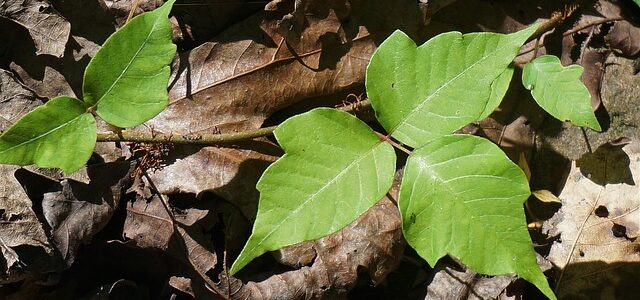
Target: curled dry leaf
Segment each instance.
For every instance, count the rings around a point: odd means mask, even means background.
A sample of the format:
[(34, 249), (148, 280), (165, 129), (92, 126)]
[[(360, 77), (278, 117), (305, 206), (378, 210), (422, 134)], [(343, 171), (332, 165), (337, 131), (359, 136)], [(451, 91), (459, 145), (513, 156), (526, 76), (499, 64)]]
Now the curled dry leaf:
[[(398, 209), (390, 199), (386, 197), (370, 209), (353, 223), (342, 230), (312, 243), (316, 253), (315, 260), (311, 266), (305, 266), (297, 270), (271, 276), (264, 281), (256, 282), (249, 282), (243, 285), (238, 280), (230, 279), (229, 294), (235, 299), (331, 299), (344, 298), (349, 291), (354, 287), (358, 279), (359, 268), (364, 267), (374, 285), (381, 283), (390, 272), (399, 264), (405, 245), (402, 235)], [(221, 286), (226, 282), (223, 278)]]
[(449, 266), (436, 264), (435, 274), (427, 289), (427, 294), (425, 299), (471, 299), (475, 300), (490, 299), (517, 299), (514, 297), (507, 297), (504, 292), (510, 284), (517, 279), (517, 275), (508, 275), (489, 277), (484, 277), (468, 269), (464, 268), (461, 270)]
[(135, 165), (128, 162), (115, 162), (105, 164), (91, 165), (86, 168), (89, 179), (88, 184), (69, 179), (62, 180), (58, 191), (44, 193), (42, 203), (44, 216), (52, 232), (54, 244), (67, 265), (71, 266), (78, 248), (82, 243), (86, 243), (109, 222), (120, 201), (122, 189), (130, 184), (130, 177)]
[[(0, 248), (2, 255), (0, 262), (1, 271), (0, 278), (0, 283), (14, 282), (30, 276), (37, 276), (40, 271), (50, 271), (56, 268), (54, 250), (32, 206), (31, 200), (29, 199), (14, 175), (18, 167), (6, 165), (0, 165)], [(12, 74), (4, 70), (0, 70), (0, 131), (5, 130), (24, 114), (30, 111), (42, 103), (33, 92), (18, 82)], [(34, 261), (45, 261), (49, 259), (53, 261), (52, 266), (40, 265)], [(47, 270), (41, 267), (52, 268)]]
[(178, 215), (176, 217), (187, 221), (192, 226), (186, 226), (173, 222), (162, 203), (163, 199), (155, 195), (149, 200), (139, 196), (134, 202), (127, 204), (127, 216), (124, 223), (123, 234), (125, 239), (132, 239), (139, 248), (153, 248), (166, 251), (181, 262), (191, 266), (203, 274), (214, 268), (218, 260), (214, 252), (210, 236), (203, 232), (209, 229), (193, 223), (206, 216), (196, 209), (186, 210), (182, 215), (196, 214), (196, 219)]
[[(574, 163), (564, 189), (559, 197), (563, 203), (562, 208), (553, 218), (544, 225), (550, 236), (555, 236), (559, 239), (552, 245), (548, 258), (558, 269), (556, 289), (559, 298), (587, 299), (597, 295), (601, 299), (631, 299), (636, 297), (622, 287), (635, 285), (640, 275), (638, 265), (640, 258), (640, 202), (637, 196), (640, 191), (637, 184), (640, 179), (640, 144), (636, 141), (622, 148), (629, 164), (624, 168), (610, 168), (608, 163), (619, 160), (621, 154), (619, 148), (609, 147), (599, 158), (599, 168), (591, 167), (587, 174)], [(629, 170), (632, 177), (632, 183), (616, 181), (612, 183), (606, 179), (613, 177), (619, 177)], [(605, 178), (604, 183), (599, 184), (591, 179), (596, 177)]]
[(613, 50), (622, 55), (628, 57), (634, 57), (640, 54), (640, 27), (634, 25), (627, 21), (617, 21), (605, 39), (608, 44)]
[(21, 25), (27, 29), (36, 47), (36, 55), (46, 54), (58, 57), (62, 57), (65, 50), (65, 46), (69, 37), (71, 28), (71, 24), (56, 12), (54, 8), (47, 1), (35, 0), (20, 0), (18, 1), (4, 1), (0, 2), (0, 16), (11, 20)]

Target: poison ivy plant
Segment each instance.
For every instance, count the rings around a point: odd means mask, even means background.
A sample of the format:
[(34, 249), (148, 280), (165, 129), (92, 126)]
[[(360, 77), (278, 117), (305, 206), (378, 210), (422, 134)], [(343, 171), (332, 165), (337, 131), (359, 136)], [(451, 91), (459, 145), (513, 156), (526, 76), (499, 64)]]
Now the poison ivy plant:
[(597, 131), (601, 131), (601, 128), (592, 110), (590, 93), (587, 88), (580, 80), (583, 70), (582, 66), (576, 65), (572, 65), (567, 67), (563, 67), (558, 57), (550, 55), (544, 55), (537, 58), (525, 66), (523, 71), (522, 82), (525, 87), (529, 90), (538, 104), (550, 114), (556, 118), (563, 121), (567, 120), (577, 125), (591, 128)]
[(396, 157), (392, 146), (378, 137), (366, 124), (348, 113), (333, 109), (319, 108), (289, 119), (277, 127), (274, 134), (279, 143), (285, 151), (285, 155), (269, 167), (263, 174), (257, 185), (260, 195), (258, 211), (252, 234), (244, 248), (230, 270), (232, 274), (239, 270), (253, 259), (266, 252), (303, 241), (316, 239), (340, 230), (352, 222), (384, 196), (390, 188), (394, 178)]
[(96, 142), (96, 122), (91, 112), (95, 110), (104, 120), (113, 125), (121, 127), (130, 127), (140, 124), (156, 115), (166, 107), (168, 101), (167, 86), (169, 78), (169, 65), (175, 54), (176, 48), (171, 39), (171, 28), (168, 15), (175, 0), (170, 0), (155, 11), (141, 14), (110, 36), (88, 65), (84, 78), (84, 101), (65, 96), (52, 99), (42, 106), (25, 115), (0, 136), (0, 163), (22, 165), (34, 164), (46, 168), (59, 168), (69, 174), (81, 168), (90, 157)]
[[(533, 283), (550, 299), (555, 297), (538, 266), (528, 233), (522, 204), (530, 194), (527, 177), (499, 148), (483, 138), (451, 134), (466, 124), (486, 117), (499, 105), (506, 92), (514, 72), (512, 61), (522, 45), (539, 26), (535, 25), (513, 34), (449, 32), (439, 35), (419, 47), (402, 32), (396, 31), (376, 50), (367, 69), (366, 88), (377, 117), (389, 135), (378, 134), (354, 116), (336, 109), (321, 108), (290, 118), (276, 128), (274, 135), (286, 153), (265, 171), (257, 185), (261, 195), (252, 235), (230, 270), (231, 275), (262, 254), (285, 246), (326, 236), (347, 226), (384, 196), (390, 188), (396, 171), (396, 157), (390, 141), (392, 137), (415, 149), (408, 158), (399, 198), (399, 205), (406, 239), (427, 262), (433, 264), (444, 255), (451, 254), (476, 271), (493, 275), (514, 272)], [(170, 0), (157, 10), (140, 15), (111, 36), (89, 64), (84, 77), (84, 101), (68, 97), (57, 97), (26, 115), (0, 136), (0, 163), (62, 168), (67, 173), (78, 170), (89, 158), (96, 142), (95, 112), (110, 124), (122, 127), (136, 126), (151, 118), (166, 107), (168, 98), (166, 88), (169, 77), (169, 64), (175, 53), (168, 15), (175, 0)], [(573, 66), (563, 68), (556, 57), (543, 56), (526, 65), (522, 80), (538, 103), (555, 117), (600, 130), (589, 104), (589, 93), (579, 80), (582, 68)]]
[(479, 118), (487, 109), (488, 100), (492, 92), (491, 85), (499, 75), (505, 73), (504, 78), (500, 77), (499, 84), (510, 74), (506, 70), (513, 60), (521, 46), (539, 26), (535, 25), (513, 34), (479, 33), (462, 34), (458, 32), (443, 33), (431, 39), (419, 47), (405, 34), (400, 31), (395, 32), (381, 44), (372, 57), (366, 73), (366, 90), (379, 121), (392, 136), (404, 144), (417, 148), (434, 138), (450, 133)]

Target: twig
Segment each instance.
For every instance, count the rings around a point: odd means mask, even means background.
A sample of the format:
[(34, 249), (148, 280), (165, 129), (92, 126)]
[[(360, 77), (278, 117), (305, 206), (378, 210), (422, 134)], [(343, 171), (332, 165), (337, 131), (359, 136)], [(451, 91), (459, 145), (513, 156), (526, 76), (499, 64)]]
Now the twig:
[[(172, 226), (175, 234), (181, 234), (178, 228), (178, 223), (175, 218), (172, 211), (169, 207), (167, 202), (162, 194), (155, 185), (149, 175), (144, 170), (143, 175), (151, 187), (158, 196), (160, 201), (166, 212), (171, 220)], [(198, 269), (198, 267), (189, 259), (188, 252), (187, 254), (187, 261), (191, 264), (193, 268), (211, 289), (214, 292), (224, 299), (229, 300), (230, 298), (224, 293), (218, 287), (208, 276)]]
[(140, 0), (136, 0), (132, 3), (130, 11), (127, 18), (125, 22), (125, 24), (129, 22), (133, 17), (133, 16), (139, 5)]
[[(251, 140), (255, 138), (267, 136), (273, 133), (277, 126), (272, 126), (235, 133), (211, 134), (167, 134), (159, 133), (131, 132), (123, 131), (119, 133), (112, 132), (100, 133), (97, 134), (97, 142), (133, 142), (156, 143), (191, 144), (202, 145), (226, 145)], [(355, 103), (340, 107), (337, 109), (352, 113), (364, 109), (371, 109), (371, 102), (367, 99)]]
[(375, 132), (380, 138), (383, 141), (385, 141), (392, 145), (394, 147), (409, 155), (411, 154), (411, 151), (405, 148), (405, 147), (394, 141), (393, 141), (389, 135), (384, 135), (378, 132)]
[(269, 135), (275, 130), (276, 126), (271, 126), (237, 133), (215, 134), (204, 135), (196, 134), (186, 134), (182, 135), (139, 132), (132, 132), (122, 131), (120, 134), (111, 132), (109, 133), (98, 133), (97, 138), (97, 142), (133, 142), (156, 143), (192, 144), (203, 145), (213, 145), (230, 144), (248, 140)]

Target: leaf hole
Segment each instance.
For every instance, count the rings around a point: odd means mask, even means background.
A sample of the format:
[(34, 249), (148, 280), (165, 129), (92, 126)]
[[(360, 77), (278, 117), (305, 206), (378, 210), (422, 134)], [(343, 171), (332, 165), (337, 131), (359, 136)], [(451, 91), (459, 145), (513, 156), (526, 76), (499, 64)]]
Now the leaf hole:
[(17, 214), (11, 214), (8, 221), (10, 222), (14, 222), (22, 220), (24, 218), (21, 215)]
[(391, 84), (391, 88), (394, 88), (395, 86), (395, 82)]
[(615, 237), (626, 237), (626, 227), (622, 225), (617, 224), (614, 223), (613, 227), (612, 225), (612, 232)]
[(609, 216), (609, 212), (607, 208), (605, 206), (599, 205), (594, 212), (595, 215), (602, 218), (605, 218)]

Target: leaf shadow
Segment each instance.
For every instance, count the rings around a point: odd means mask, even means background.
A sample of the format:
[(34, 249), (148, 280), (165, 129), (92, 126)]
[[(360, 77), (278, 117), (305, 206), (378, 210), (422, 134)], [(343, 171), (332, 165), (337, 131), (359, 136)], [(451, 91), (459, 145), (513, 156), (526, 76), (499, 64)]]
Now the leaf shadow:
[(598, 185), (615, 184), (622, 183), (630, 185), (635, 185), (632, 172), (630, 168), (630, 157), (621, 149), (627, 144), (619, 144), (607, 143), (600, 146), (593, 152), (585, 154), (576, 161), (576, 165), (582, 174)]
[[(619, 262), (609, 263), (601, 261), (594, 261), (590, 262), (572, 263), (564, 269), (564, 276), (556, 292), (559, 299), (630, 299), (637, 299), (637, 293), (631, 292), (637, 289), (638, 278), (640, 278), (640, 263), (636, 262)], [(554, 268), (555, 273), (559, 272), (558, 268)], [(637, 245), (635, 251), (640, 251)]]

